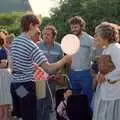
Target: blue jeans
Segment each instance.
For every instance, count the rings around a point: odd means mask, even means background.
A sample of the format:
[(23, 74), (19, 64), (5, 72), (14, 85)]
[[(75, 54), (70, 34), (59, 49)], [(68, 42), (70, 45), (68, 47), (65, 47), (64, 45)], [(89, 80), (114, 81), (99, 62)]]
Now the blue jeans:
[[(37, 120), (50, 120), (50, 115), (52, 111), (52, 106), (53, 108), (50, 94), (49, 88), (48, 90), (48, 85), (46, 88), (46, 97), (42, 99), (37, 100)], [(56, 89), (56, 85), (54, 81), (49, 81), (48, 83), (52, 93), (53, 99), (54, 99)]]
[(89, 103), (91, 103), (92, 97), (93, 96), (92, 87), (93, 79), (91, 74), (89, 70), (79, 71), (77, 71), (71, 70), (68, 75), (69, 77), (71, 86), (70, 86), (75, 93), (80, 94), (84, 94), (88, 96)]
[(37, 100), (37, 120), (50, 120), (51, 106), (49, 104), (49, 100), (50, 99), (45, 98)]

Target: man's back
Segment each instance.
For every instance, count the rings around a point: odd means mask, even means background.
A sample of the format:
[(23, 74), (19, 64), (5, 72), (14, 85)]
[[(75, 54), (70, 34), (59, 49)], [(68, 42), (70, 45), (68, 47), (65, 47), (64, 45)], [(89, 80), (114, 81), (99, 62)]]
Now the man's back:
[[(33, 74), (33, 70), (32, 66), (33, 62), (35, 62), (41, 64), (45, 59), (46, 61), (45, 55), (44, 57), (40, 50), (38, 50), (39, 48), (31, 41), (33, 40), (28, 39), (23, 35), (19, 35), (21, 36), (18, 36), (12, 44), (10, 51), (11, 60), (12, 64), (11, 63), (12, 67), (11, 65), (12, 73), (13, 73), (12, 76), (12, 81), (15, 82), (25, 82), (34, 80)], [(43, 59), (39, 59), (41, 58), (43, 57)], [(37, 55), (38, 53), (39, 55)], [(36, 57), (38, 56), (38, 58)]]

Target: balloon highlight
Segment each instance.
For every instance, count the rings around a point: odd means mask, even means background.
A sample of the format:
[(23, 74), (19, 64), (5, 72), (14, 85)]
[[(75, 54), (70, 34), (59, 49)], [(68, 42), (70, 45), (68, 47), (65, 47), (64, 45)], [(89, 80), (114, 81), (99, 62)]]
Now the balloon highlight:
[(61, 41), (61, 47), (63, 51), (63, 52), (69, 55), (73, 55), (74, 54), (79, 50), (80, 46), (80, 41), (77, 36), (76, 36), (72, 34), (68, 34), (64, 36)]

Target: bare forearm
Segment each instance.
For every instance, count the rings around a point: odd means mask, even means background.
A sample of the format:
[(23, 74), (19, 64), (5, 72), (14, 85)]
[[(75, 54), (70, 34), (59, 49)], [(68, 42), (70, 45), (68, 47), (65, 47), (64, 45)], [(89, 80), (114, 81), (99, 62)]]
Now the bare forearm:
[(49, 64), (51, 63), (43, 63), (41, 67), (47, 72), (48, 72), (48, 73), (52, 71), (61, 69), (64, 65), (65, 64), (66, 64), (68, 57), (69, 56), (66, 56), (62, 58), (62, 59), (55, 63)]

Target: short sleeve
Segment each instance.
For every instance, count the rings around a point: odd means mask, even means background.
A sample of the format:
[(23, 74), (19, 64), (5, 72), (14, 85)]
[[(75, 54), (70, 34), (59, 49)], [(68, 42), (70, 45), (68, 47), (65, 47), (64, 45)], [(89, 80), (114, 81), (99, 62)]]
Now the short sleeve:
[(59, 59), (62, 59), (64, 55), (64, 53), (61, 49), (60, 51), (60, 55)]
[(40, 65), (43, 63), (48, 61), (46, 57), (42, 51), (43, 50), (38, 49), (40, 48), (36, 46), (33, 50), (31, 54), (32, 61), (37, 64)]

